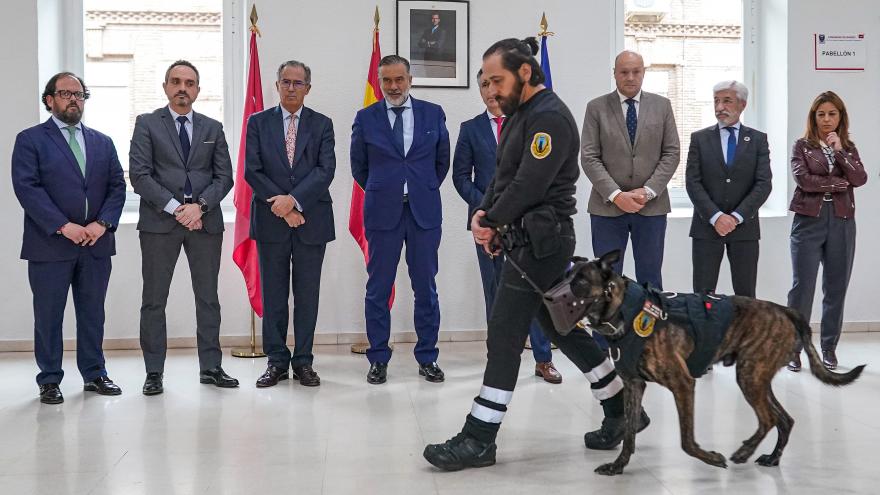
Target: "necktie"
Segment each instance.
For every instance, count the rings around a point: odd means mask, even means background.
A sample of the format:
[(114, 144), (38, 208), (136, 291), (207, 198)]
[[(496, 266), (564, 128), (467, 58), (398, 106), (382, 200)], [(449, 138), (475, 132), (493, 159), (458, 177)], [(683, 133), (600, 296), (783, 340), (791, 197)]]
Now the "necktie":
[(179, 137), (181, 148), (183, 155), (184, 164), (187, 175), (184, 190), (184, 195), (191, 197), (192, 195), (192, 188), (189, 176), (188, 175), (188, 169), (186, 165), (188, 161), (191, 145), (185, 125), (188, 120), (186, 116), (178, 116), (176, 119), (179, 124)]
[(293, 166), (294, 157), (295, 155), (297, 131), (296, 124), (297, 116), (291, 114), (285, 140), (285, 144), (288, 161), (291, 167)]
[(500, 117), (495, 117), (492, 119), (496, 124), (496, 142), (500, 142), (500, 136), (502, 128), (505, 118), (504, 116), (498, 116)]
[(401, 153), (405, 155), (403, 131), (403, 123), (402, 114), (406, 107), (389, 107), (395, 114), (395, 120), (392, 128), (392, 132), (395, 144)]
[(730, 126), (724, 128), (728, 131), (727, 152), (727, 157), (726, 166), (731, 167), (734, 162), (737, 144), (735, 128), (736, 127)]
[(629, 98), (624, 101), (628, 106), (626, 114), (626, 125), (628, 133), (630, 138), (631, 144), (634, 144), (636, 134), (637, 126), (637, 118), (635, 106), (635, 99)]
[[(76, 126), (69, 126), (65, 128), (69, 134), (68, 144), (75, 158), (84, 177), (86, 172), (86, 164), (84, 155), (78, 141), (76, 139)], [(88, 200), (86, 197), (85, 214), (88, 215)]]

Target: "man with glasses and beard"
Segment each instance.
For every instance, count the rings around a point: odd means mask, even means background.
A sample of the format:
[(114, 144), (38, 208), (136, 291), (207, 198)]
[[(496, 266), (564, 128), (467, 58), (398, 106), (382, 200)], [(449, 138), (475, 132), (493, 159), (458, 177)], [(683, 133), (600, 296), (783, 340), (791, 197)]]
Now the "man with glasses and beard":
[(111, 256), (115, 254), (114, 234), (125, 202), (125, 180), (114, 145), (109, 137), (83, 125), (81, 119), (89, 92), (82, 79), (70, 72), (62, 72), (49, 79), (42, 96), (42, 102), (52, 115), (47, 121), (18, 133), (13, 151), (11, 167), (13, 188), (25, 214), (21, 258), (28, 261), (28, 274), (33, 295), (35, 356), (40, 372), (37, 376), (41, 403), (61, 404), (64, 399), (59, 386), (64, 374), (62, 367), (63, 342), (62, 325), (68, 293), (72, 289), (76, 318), (77, 365), (84, 382), (84, 390), (104, 395), (120, 395), (122, 390), (108, 378), (102, 347), (105, 317), (104, 306), (111, 269)]
[[(576, 328), (563, 337), (556, 332), (541, 297), (521, 274), (519, 268), (542, 290), (550, 288), (564, 276), (575, 247), (575, 237), (572, 216), (576, 212), (575, 183), (579, 174), (578, 161), (579, 147), (578, 130), (570, 111), (557, 95), (543, 85), (544, 77), (536, 58), (538, 43), (533, 37), (525, 40), (507, 39), (495, 43), (483, 55), (482, 74), (489, 82), (489, 97), (496, 99), (509, 119), (501, 135), (496, 173), (471, 221), (471, 228), (476, 242), (493, 255), (501, 255), (499, 230), (504, 232), (505, 261), (489, 324), (487, 341), (488, 359), (480, 393), (474, 400), (461, 432), (445, 443), (428, 445), (423, 456), (436, 467), (449, 471), (494, 465), (496, 453), (496, 436), (513, 395), (520, 364), (520, 358), (531, 321), (536, 315), (545, 334), (587, 376), (593, 394), (602, 404), (606, 417), (601, 430), (588, 433), (585, 442), (599, 433), (621, 439), (623, 435), (623, 383), (614, 370), (613, 364), (584, 329)], [(643, 428), (649, 420), (643, 415)]]

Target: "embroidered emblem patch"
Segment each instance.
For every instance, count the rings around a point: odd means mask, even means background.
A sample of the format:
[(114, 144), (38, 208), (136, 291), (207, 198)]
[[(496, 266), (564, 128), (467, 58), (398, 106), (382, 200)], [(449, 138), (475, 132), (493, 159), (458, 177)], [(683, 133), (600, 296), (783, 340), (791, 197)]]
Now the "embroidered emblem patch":
[(643, 310), (633, 319), (633, 328), (636, 334), (643, 338), (647, 338), (653, 333), (656, 321), (656, 318), (652, 316)]
[(547, 157), (551, 153), (552, 149), (551, 136), (544, 132), (539, 132), (534, 135), (530, 148), (532, 156), (539, 160)]

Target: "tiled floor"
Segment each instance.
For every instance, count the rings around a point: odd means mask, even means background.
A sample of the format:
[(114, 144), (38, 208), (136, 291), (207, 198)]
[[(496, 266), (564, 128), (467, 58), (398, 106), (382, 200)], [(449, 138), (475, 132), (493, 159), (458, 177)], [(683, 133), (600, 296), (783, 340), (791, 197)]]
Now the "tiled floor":
[[(480, 384), (485, 355), (484, 343), (442, 344), (440, 362), (448, 379), (443, 385), (419, 381), (409, 345), (399, 344), (385, 386), (372, 386), (365, 383), (366, 359), (349, 353), (347, 345), (317, 347), (316, 369), (322, 377), (322, 386), (311, 390), (289, 381), (268, 390), (253, 387), (266, 362), (225, 357), (225, 369), (244, 383), (239, 390), (222, 390), (198, 384), (194, 351), (170, 351), (166, 372), (166, 394), (154, 397), (141, 396), (142, 362), (138, 351), (108, 352), (109, 375), (125, 390), (121, 397), (110, 398), (82, 393), (71, 352), (66, 359), (65, 403), (56, 407), (38, 404), (32, 355), (25, 353), (0, 353), (0, 494), (42, 494), (367, 494), (630, 494), (787, 493), (806, 494), (880, 493), (877, 450), (880, 446), (880, 374), (872, 364), (880, 360), (880, 337), (876, 334), (846, 334), (838, 352), (843, 364), (870, 363), (864, 375), (856, 384), (839, 390), (824, 386), (806, 372), (795, 374), (782, 370), (774, 382), (777, 396), (797, 422), (779, 468), (763, 468), (751, 463), (722, 470), (702, 464), (679, 449), (677, 418), (670, 393), (650, 384), (644, 400), (653, 424), (637, 438), (637, 453), (623, 475), (611, 478), (594, 475), (593, 468), (616, 457), (616, 452), (587, 452), (582, 443), (583, 432), (600, 424), (601, 410), (589, 394), (587, 382), (559, 352), (555, 360), (565, 379), (562, 385), (549, 385), (530, 375), (534, 360), (526, 353), (517, 390), (499, 438), (498, 465), (481, 469), (446, 474), (433, 469), (421, 456), (425, 443), (443, 441), (458, 431)], [(730, 455), (755, 428), (756, 420), (737, 388), (732, 368), (720, 368), (697, 383), (696, 436), (703, 447)], [(757, 453), (769, 452), (777, 439), (772, 431)]]

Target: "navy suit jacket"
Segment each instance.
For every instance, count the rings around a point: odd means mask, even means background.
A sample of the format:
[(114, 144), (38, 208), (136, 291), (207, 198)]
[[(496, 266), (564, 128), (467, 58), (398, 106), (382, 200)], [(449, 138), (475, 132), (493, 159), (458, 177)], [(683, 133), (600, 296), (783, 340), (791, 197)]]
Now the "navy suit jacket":
[(291, 194), (299, 204), (306, 222), (293, 230), (304, 244), (323, 244), (335, 239), (335, 228), (329, 187), (334, 177), (336, 164), (334, 132), (332, 122), (329, 118), (306, 107), (302, 107), (297, 133), (294, 161), (292, 168), (288, 163), (281, 106), (277, 106), (252, 115), (248, 121), (246, 141), (246, 157), (244, 177), (253, 190), (251, 210), (250, 237), (261, 242), (279, 242), (287, 238), (291, 229), (285, 220), (272, 213), (268, 199), (278, 195)]
[(475, 117), (462, 123), (456, 146), (452, 167), (452, 178), (454, 186), (462, 198), (467, 202), (469, 214), (467, 226), (470, 230), (470, 219), (474, 212), (481, 204), (484, 193), (494, 176), (496, 161), (497, 144), (492, 125), (485, 111)]
[(407, 185), (409, 204), (414, 218), (420, 228), (429, 229), (440, 227), (442, 222), (442, 208), (439, 188), (449, 170), (450, 149), (448, 132), (445, 123), (445, 115), (440, 105), (411, 98), (414, 121), (413, 140), (407, 155), (395, 145), (384, 99), (375, 103), (357, 113), (353, 124), (350, 153), (352, 173), (355, 180), (365, 191), (364, 208), (364, 228), (371, 230), (391, 230), (397, 226), (402, 216), (403, 206), (404, 180)]
[[(83, 125), (86, 161), (86, 172), (84, 177), (67, 141), (58, 127), (50, 117), (46, 122), (22, 131), (17, 135), (12, 155), (11, 172), (14, 191), (24, 210), (24, 226), (21, 259), (40, 262), (74, 260), (85, 250), (95, 257), (108, 257), (115, 254), (114, 232), (119, 222), (126, 195), (124, 175), (111, 139), (107, 136)], [(91, 247), (78, 246), (62, 235), (55, 233), (68, 221), (83, 226), (98, 220), (102, 220), (114, 226)], [(84, 211), (88, 198), (88, 212)]]

